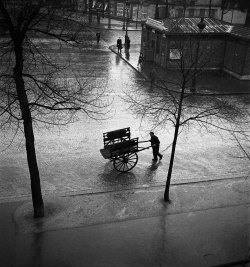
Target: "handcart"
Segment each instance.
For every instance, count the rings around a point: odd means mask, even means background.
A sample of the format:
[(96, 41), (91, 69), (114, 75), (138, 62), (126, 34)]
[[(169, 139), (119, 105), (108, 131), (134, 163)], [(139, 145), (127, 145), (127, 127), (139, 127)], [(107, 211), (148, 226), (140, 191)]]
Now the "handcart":
[(113, 161), (113, 165), (116, 170), (120, 172), (125, 172), (129, 171), (135, 167), (138, 161), (138, 157), (137, 152), (150, 148), (152, 146), (144, 147), (139, 147), (138, 144), (141, 143), (149, 141), (143, 141), (139, 142), (137, 137), (131, 139), (130, 127), (125, 128), (112, 131), (103, 133), (104, 148), (99, 150), (104, 158)]

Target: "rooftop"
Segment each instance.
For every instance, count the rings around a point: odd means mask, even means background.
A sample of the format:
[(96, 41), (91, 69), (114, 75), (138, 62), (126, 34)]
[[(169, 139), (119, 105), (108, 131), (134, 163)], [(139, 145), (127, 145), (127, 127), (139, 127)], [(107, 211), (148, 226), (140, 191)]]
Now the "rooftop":
[[(164, 19), (166, 20), (160, 21), (154, 20), (150, 18), (146, 21), (146, 25), (159, 30), (163, 31), (167, 33), (198, 33), (199, 29), (197, 25), (201, 19), (199, 18), (187, 18), (181, 17), (183, 18)], [(240, 25), (235, 25), (211, 18), (204, 18), (204, 23), (206, 26), (202, 32), (205, 33), (214, 33), (212, 34), (218, 33), (225, 34), (225, 33), (246, 39), (250, 39), (250, 28)]]

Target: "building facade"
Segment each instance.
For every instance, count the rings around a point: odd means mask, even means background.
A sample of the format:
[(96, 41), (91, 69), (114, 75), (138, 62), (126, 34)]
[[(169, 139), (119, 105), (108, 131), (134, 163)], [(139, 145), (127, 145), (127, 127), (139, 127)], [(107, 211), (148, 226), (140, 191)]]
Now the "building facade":
[(110, 16), (117, 19), (122, 19), (128, 14), (129, 19), (135, 21), (145, 21), (149, 17), (155, 17), (155, 13), (156, 7), (153, 1), (146, 2), (148, 1), (136, 0), (127, 1), (123, 0), (86, 0), (78, 0), (78, 11), (87, 12), (99, 13), (101, 15)]
[(94, 11), (98, 10), (108, 15), (108, 13), (112, 16), (117, 18), (122, 17), (127, 6), (129, 3), (129, 19), (134, 20), (145, 21), (148, 17), (158, 19), (185, 17), (209, 17), (235, 24), (245, 24), (248, 12), (239, 10), (235, 4), (235, 8), (226, 9), (222, 10), (222, 0), (150, 0), (82, 0), (78, 0), (78, 10), (89, 12), (89, 6)]
[(245, 24), (247, 13), (247, 11), (242, 11), (238, 9), (236, 5), (230, 9), (222, 9), (222, 0), (168, 0), (168, 9), (170, 18), (181, 17), (209, 17), (225, 21), (230, 23), (237, 24)]
[(200, 56), (198, 60), (203, 69), (212, 70), (216, 69), (225, 71), (238, 78), (244, 80), (250, 80), (250, 28), (242, 26), (229, 24), (215, 19), (207, 18), (204, 19), (205, 28), (201, 31), (198, 26), (200, 19), (196, 18), (167, 19), (163, 22), (154, 20), (149, 18), (143, 25), (142, 32), (141, 50), (144, 54), (145, 60), (154, 62), (160, 66), (167, 69), (175, 68), (179, 66), (180, 60), (185, 60), (183, 63), (185, 68), (193, 68), (198, 55)]

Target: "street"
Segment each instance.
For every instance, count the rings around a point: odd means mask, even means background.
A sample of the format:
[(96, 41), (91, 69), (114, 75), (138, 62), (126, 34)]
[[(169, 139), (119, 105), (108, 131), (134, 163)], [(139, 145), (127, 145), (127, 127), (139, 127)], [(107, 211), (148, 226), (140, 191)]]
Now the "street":
[[(177, 145), (170, 190), (171, 202), (163, 202), (163, 196), (167, 175), (174, 129), (170, 124), (164, 127), (153, 129), (152, 121), (140, 119), (130, 108), (124, 98), (128, 92), (142, 92), (150, 97), (151, 92), (150, 83), (137, 69), (138, 51), (132, 53), (132, 46), (140, 43), (140, 31), (128, 31), (131, 42), (130, 62), (124, 60), (129, 55), (122, 51), (122, 57), (116, 54), (116, 41), (119, 36), (124, 40), (124, 31), (115, 26), (112, 30), (102, 29), (100, 44), (96, 42), (96, 34), (99, 30), (92, 25), (88, 31), (82, 33), (83, 41), (79, 49), (60, 46), (58, 42), (47, 39), (33, 39), (56, 64), (69, 66), (65, 71), (66, 78), (72, 81), (76, 73), (85, 84), (86, 88), (94, 88), (94, 92), (103, 92), (103, 98), (111, 102), (104, 120), (95, 120), (82, 113), (78, 112), (78, 120), (64, 126), (47, 127), (35, 121), (35, 140), (45, 211), (44, 217), (34, 219), (31, 197), (30, 180), (25, 147), (25, 139), (21, 131), (16, 134), (14, 130), (10, 128), (0, 132), (0, 206), (1, 220), (0, 235), (2, 239), (0, 247), (0, 261), (3, 267), (16, 266), (24, 267), (87, 266), (123, 267), (140, 266), (175, 266), (210, 267), (238, 261), (249, 262), (249, 159), (242, 158), (242, 152), (229, 134), (209, 128), (203, 129), (191, 125), (180, 132)], [(152, 152), (150, 148), (138, 153), (139, 159), (137, 164), (130, 172), (120, 173), (115, 170), (111, 161), (103, 158), (99, 150), (103, 147), (103, 133), (130, 126), (132, 138), (139, 137), (139, 141), (150, 140), (149, 132), (153, 130), (161, 141), (160, 150), (164, 158), (156, 164), (152, 162)], [(150, 143), (142, 143), (146, 148)]]
[[(141, 121), (128, 108), (122, 97), (127, 90), (132, 88), (136, 89), (147, 90), (149, 84), (132, 68), (118, 56), (107, 48), (111, 45), (116, 44), (116, 40), (120, 35), (124, 40), (124, 31), (112, 30), (102, 30), (100, 44), (96, 45), (95, 28), (90, 29), (90, 35), (93, 39), (83, 45), (80, 51), (76, 49), (59, 49), (59, 45), (46, 39), (42, 42), (46, 51), (63, 64), (66, 60), (70, 59), (70, 71), (78, 72), (81, 76), (90, 80), (93, 86), (106, 86), (109, 98), (113, 100), (110, 113), (107, 119), (102, 121), (93, 120), (79, 113), (79, 120), (65, 127), (55, 127), (48, 130), (40, 127), (36, 128), (35, 132), (36, 148), (43, 194), (63, 194), (91, 192), (102, 192), (114, 190), (165, 184), (169, 162), (170, 147), (173, 136), (173, 128), (159, 129), (155, 131), (161, 142), (160, 150), (164, 156), (162, 161), (156, 164), (152, 164), (152, 153), (151, 149), (138, 153), (139, 159), (137, 165), (130, 173), (119, 173), (115, 171), (111, 162), (102, 157), (99, 150), (103, 147), (103, 133), (126, 127), (131, 127), (132, 138), (138, 136), (140, 141), (149, 139), (149, 131), (153, 129), (149, 121)], [(235, 156), (241, 156), (241, 151), (237, 147), (235, 142), (226, 134), (222, 136), (218, 133), (209, 133), (204, 130), (193, 128), (181, 133), (178, 140), (177, 148), (172, 179), (173, 184), (228, 178), (249, 176), (249, 163), (247, 159), (240, 159)], [(9, 147), (14, 133), (10, 131), (1, 133), (0, 154), (0, 201), (4, 202), (30, 196), (30, 182), (23, 135), (19, 133)], [(133, 31), (129, 32), (131, 44), (140, 44), (140, 31)], [(143, 145), (148, 146), (149, 142)]]

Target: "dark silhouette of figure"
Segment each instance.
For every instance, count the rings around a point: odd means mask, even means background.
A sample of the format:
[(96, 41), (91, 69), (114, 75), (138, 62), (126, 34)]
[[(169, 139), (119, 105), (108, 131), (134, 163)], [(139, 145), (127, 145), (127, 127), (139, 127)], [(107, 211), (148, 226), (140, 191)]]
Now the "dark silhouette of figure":
[(122, 45), (122, 41), (120, 37), (117, 39), (117, 43), (118, 53), (121, 53)]
[(144, 57), (142, 52), (141, 52), (139, 57), (137, 66), (141, 66), (144, 60)]
[(163, 155), (159, 153), (160, 142), (158, 138), (154, 133), (155, 132), (150, 132), (151, 139), (149, 140), (151, 143), (153, 153), (153, 157), (155, 157), (151, 160), (155, 161), (159, 160), (158, 159), (159, 156), (160, 160), (162, 159)]
[(97, 44), (99, 44), (100, 38), (100, 32), (97, 32), (96, 35), (97, 40)]

